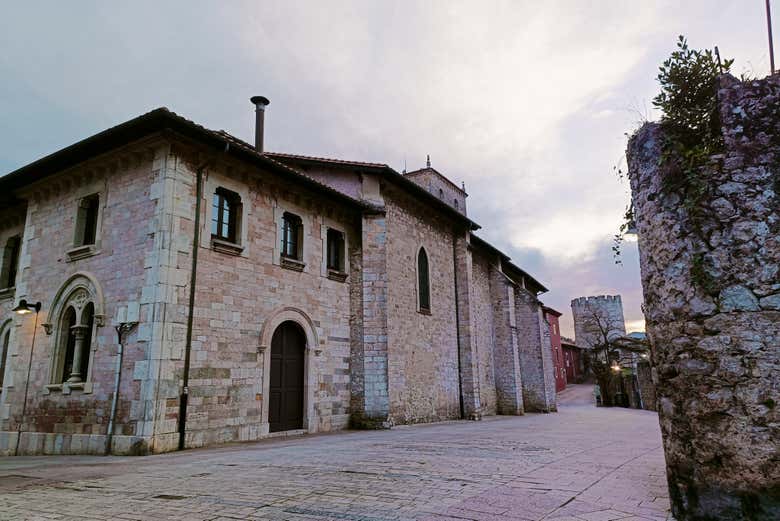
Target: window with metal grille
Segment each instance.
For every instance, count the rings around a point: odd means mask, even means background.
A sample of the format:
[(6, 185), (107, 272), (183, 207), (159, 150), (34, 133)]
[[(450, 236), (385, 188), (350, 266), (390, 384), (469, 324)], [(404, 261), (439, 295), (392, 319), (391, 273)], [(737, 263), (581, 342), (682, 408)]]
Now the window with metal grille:
[(282, 256), (298, 260), (302, 260), (302, 219), (298, 216), (287, 212), (283, 214), (283, 229), (281, 245), (281, 252)]
[(429, 265), (427, 253), (424, 248), (420, 248), (417, 259), (418, 285), (418, 290), (419, 310), (425, 312), (430, 312), (430, 294), (429, 271)]
[(212, 237), (236, 244), (238, 243), (239, 220), (241, 213), (241, 200), (238, 194), (220, 187), (221, 188), (217, 188), (213, 196), (212, 211), (212, 227), (211, 229)]
[(328, 228), (327, 233), (327, 268), (331, 270), (344, 271), (344, 234), (340, 231)]

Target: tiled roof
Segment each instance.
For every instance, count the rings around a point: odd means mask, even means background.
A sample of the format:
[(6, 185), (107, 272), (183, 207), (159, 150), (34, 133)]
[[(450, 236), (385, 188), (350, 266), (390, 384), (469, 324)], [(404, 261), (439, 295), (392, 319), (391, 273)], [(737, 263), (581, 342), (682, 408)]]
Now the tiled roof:
[(471, 232), (472, 244), (489, 250), (495, 254), (500, 256), (503, 265), (511, 270), (514, 270), (533, 284), (537, 286), (542, 293), (549, 290), (532, 276), (511, 261), (510, 257), (500, 250), (482, 238)]
[(165, 107), (161, 107), (98, 133), (22, 167), (0, 178), (0, 191), (8, 191), (31, 183), (127, 143), (153, 133), (168, 130), (202, 142), (238, 156), (242, 159), (258, 162), (300, 183), (306, 187), (363, 208), (374, 208), (369, 204), (355, 199), (308, 176), (303, 172), (255, 150), (253, 146), (223, 131), (214, 131), (177, 114)]
[(378, 169), (390, 168), (387, 164), (368, 162), (363, 162), (330, 158), (294, 154), (274, 152), (266, 152), (265, 155), (271, 157), (285, 158), (295, 160), (308, 161), (320, 163), (330, 163), (338, 165), (372, 168), (380, 168)]
[[(238, 156), (242, 159), (260, 163), (300, 183), (306, 187), (352, 205), (376, 211), (373, 205), (356, 199), (321, 182), (290, 166), (284, 160), (321, 163), (358, 168), (368, 168), (380, 170), (391, 180), (400, 184), (409, 191), (425, 199), (433, 206), (470, 224), (472, 230), (479, 229), (478, 225), (447, 205), (412, 181), (385, 164), (353, 161), (283, 153), (258, 153), (252, 145), (222, 130), (217, 131), (209, 129), (170, 110), (166, 107), (160, 107), (84, 139), (0, 177), (0, 194), (9, 195), (15, 189), (32, 183), (98, 155), (156, 132), (171, 131)], [(524, 271), (510, 262), (507, 256), (483, 240), (473, 236), (490, 248), (500, 252), (506, 265), (522, 274), (545, 291), (544, 287)]]
[(317, 163), (336, 167), (340, 166), (352, 169), (372, 169), (383, 175), (387, 179), (402, 186), (406, 192), (421, 198), (431, 206), (460, 221), (468, 223), (471, 230), (480, 229), (479, 225), (435, 196), (413, 181), (395, 170), (386, 164), (361, 162), (292, 154), (270, 153), (263, 154), (268, 157), (272, 157), (281, 161), (297, 163)]

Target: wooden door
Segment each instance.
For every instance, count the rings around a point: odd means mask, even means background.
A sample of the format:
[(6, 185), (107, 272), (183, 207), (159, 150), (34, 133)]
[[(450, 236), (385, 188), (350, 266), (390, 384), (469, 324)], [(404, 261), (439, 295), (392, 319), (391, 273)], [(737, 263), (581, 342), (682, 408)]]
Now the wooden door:
[(575, 371), (574, 362), (572, 354), (569, 350), (565, 350), (565, 363), (566, 377), (568, 383), (573, 383), (575, 379)]
[(272, 338), (271, 355), (269, 413), (270, 432), (293, 430), (303, 428), (304, 384), (304, 370), (305, 336), (300, 327), (296, 323), (288, 321), (281, 324), (274, 333)]

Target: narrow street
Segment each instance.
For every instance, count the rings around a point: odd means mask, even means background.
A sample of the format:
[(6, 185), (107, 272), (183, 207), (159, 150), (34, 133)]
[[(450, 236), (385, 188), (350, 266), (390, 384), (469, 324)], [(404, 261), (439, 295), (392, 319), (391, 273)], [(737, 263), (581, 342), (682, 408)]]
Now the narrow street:
[(464, 520), (487, 521), (510, 520), (588, 521), (668, 519), (668, 502), (661, 437), (655, 412), (593, 406), (591, 386), (572, 386), (559, 396), (559, 414), (531, 414), (520, 417), (491, 417), (479, 422), (463, 421), (400, 427), (387, 431), (358, 431), (265, 441), (145, 457), (25, 457), (0, 459), (0, 519), (146, 520), (157, 519), (215, 520), (239, 519), (387, 521), (392, 520)]

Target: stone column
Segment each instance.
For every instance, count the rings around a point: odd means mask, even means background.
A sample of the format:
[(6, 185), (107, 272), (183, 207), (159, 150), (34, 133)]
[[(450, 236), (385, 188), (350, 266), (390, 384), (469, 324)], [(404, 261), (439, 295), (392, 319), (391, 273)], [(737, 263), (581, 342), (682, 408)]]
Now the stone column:
[(495, 379), (497, 395), (497, 414), (512, 415), (522, 415), (524, 411), (521, 376), (518, 354), (514, 294), (514, 283), (500, 270), (500, 262), (491, 268), (490, 290), (493, 303), (495, 345), (494, 352)]
[(458, 334), (461, 394), (465, 418), (477, 420), (481, 418), (480, 385), (476, 337), (472, 333), (474, 312), (472, 254), (470, 243), (470, 232), (466, 231), (462, 233), (456, 233), (453, 238), (455, 259), (458, 323)]
[(657, 377), (658, 408), (666, 456), (668, 480), (673, 512), (678, 520), (723, 519), (780, 520), (780, 387), (780, 140), (780, 75), (743, 83), (730, 76), (721, 77), (718, 95), (724, 150), (699, 171), (697, 196), (665, 181), (681, 174), (668, 162), (659, 166), (664, 138), (662, 126), (647, 123), (629, 140), (628, 155), (634, 213), (638, 231), (645, 313)]
[(517, 323), (518, 339), (518, 353), (522, 382), (523, 401), (527, 411), (548, 412), (556, 410), (555, 399), (554, 366), (552, 360), (552, 351), (549, 331), (549, 327), (543, 317), (543, 312), (541, 303), (534, 294), (521, 287), (517, 287), (515, 294), (515, 311)]
[(362, 220), (362, 279), (357, 283), (362, 283), (362, 337), (357, 345), (353, 347), (352, 359), (353, 387), (353, 400), (352, 423), (354, 427), (369, 428), (389, 428), (388, 361), (387, 323), (387, 262), (386, 245), (387, 235), (385, 213), (365, 214)]
[(78, 383), (84, 381), (80, 372), (81, 362), (84, 349), (84, 342), (87, 335), (88, 326), (78, 325), (71, 327), (71, 331), (74, 336), (75, 342), (73, 360), (71, 369), (71, 373), (67, 381), (69, 383)]

